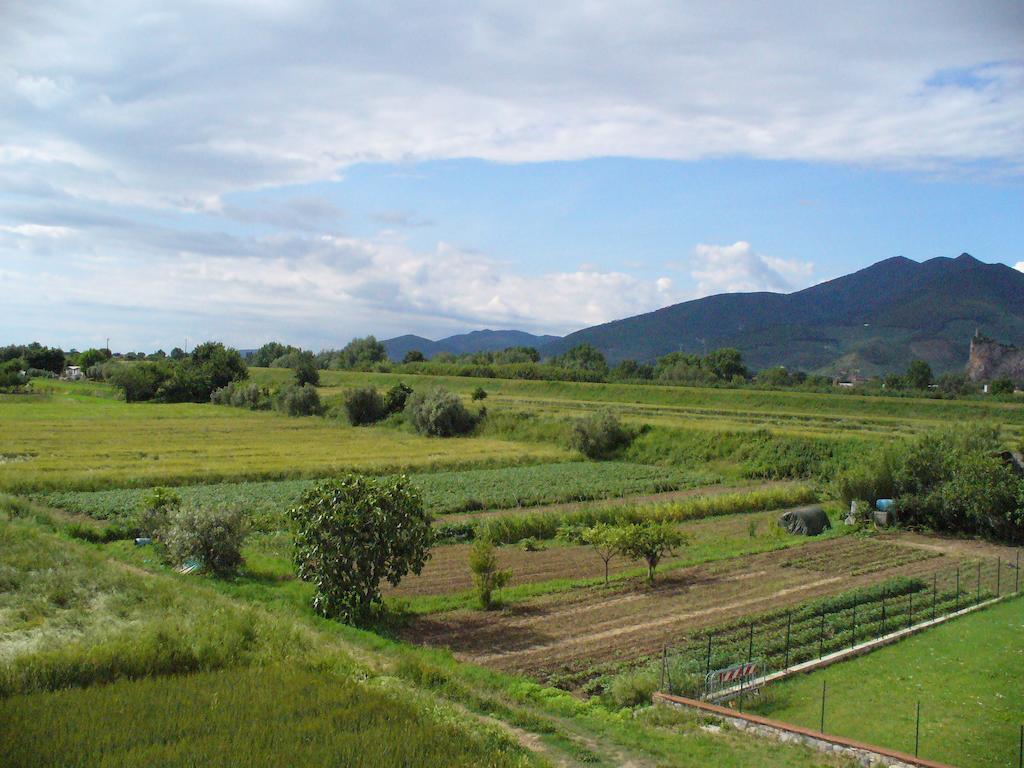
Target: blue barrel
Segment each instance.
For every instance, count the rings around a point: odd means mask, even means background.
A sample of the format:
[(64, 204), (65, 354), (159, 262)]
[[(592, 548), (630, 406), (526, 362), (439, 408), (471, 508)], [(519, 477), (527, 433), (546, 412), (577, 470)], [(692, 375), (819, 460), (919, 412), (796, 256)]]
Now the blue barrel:
[(876, 508), (881, 511), (887, 511), (893, 509), (895, 503), (893, 499), (890, 499), (878, 499), (876, 502)]

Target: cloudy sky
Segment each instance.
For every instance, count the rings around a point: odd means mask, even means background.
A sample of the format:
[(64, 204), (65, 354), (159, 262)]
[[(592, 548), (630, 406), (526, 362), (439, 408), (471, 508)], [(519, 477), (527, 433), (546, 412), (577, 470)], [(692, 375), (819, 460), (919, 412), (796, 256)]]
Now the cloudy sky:
[(968, 252), (985, 261), (1024, 266), (1024, 8), (1020, 2), (582, 2), (317, 2), (310, 0), (16, 1), (0, 5), (0, 343), (33, 340), (83, 348), (111, 338), (113, 348), (150, 350), (213, 337), (248, 348), (273, 338), (317, 348), (344, 344), (353, 335), (417, 333), (434, 338), (483, 326), (557, 333), (712, 293), (740, 290), (791, 291), (900, 254), (919, 260)]

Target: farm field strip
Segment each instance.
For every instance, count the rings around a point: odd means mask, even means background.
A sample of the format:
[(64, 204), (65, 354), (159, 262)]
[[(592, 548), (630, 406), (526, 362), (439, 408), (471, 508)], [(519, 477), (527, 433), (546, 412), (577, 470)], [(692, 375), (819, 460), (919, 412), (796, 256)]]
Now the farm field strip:
[[(467, 509), (518, 509), (556, 502), (572, 502), (675, 491), (715, 480), (714, 476), (703, 473), (622, 462), (577, 462), (524, 465), (500, 468), (409, 474), (410, 482), (422, 492), (426, 509), (446, 518)], [(263, 516), (283, 520), (284, 514), (317, 479), (205, 484), (179, 487), (174, 490), (187, 502), (202, 505), (239, 506), (255, 517)], [(101, 519), (126, 519), (138, 510), (147, 489), (128, 488), (103, 491), (42, 493), (38, 498), (51, 506)]]
[[(783, 566), (794, 557), (793, 551), (781, 550), (681, 569), (663, 574), (653, 590), (632, 583), (534, 599), (490, 616), (462, 611), (417, 619), (410, 627), (409, 640), (447, 645), (462, 659), (486, 662), (497, 668), (546, 678), (650, 656), (667, 646), (677, 645), (692, 633), (770, 609), (796, 605), (808, 600), (871, 585), (895, 576), (930, 575), (953, 565), (952, 557), (933, 557), (908, 562), (897, 556), (898, 565), (855, 575), (832, 569), (822, 572)], [(844, 553), (858, 546), (855, 537), (810, 542), (799, 549), (801, 555), (818, 549), (842, 563)], [(881, 548), (899, 548), (898, 539), (878, 542)], [(994, 547), (987, 553), (993, 556), (1001, 550)]]
[(568, 454), (556, 446), (484, 438), (436, 440), (385, 427), (352, 427), (323, 418), (290, 418), (277, 414), (201, 404), (130, 404), (104, 398), (59, 395), (34, 397), (0, 395), (0, 455), (25, 457), (18, 461), (0, 464), (0, 489), (21, 492), (55, 489), (88, 489), (242, 479), (272, 479), (327, 476), (346, 470), (383, 471), (498, 465), (564, 459)]

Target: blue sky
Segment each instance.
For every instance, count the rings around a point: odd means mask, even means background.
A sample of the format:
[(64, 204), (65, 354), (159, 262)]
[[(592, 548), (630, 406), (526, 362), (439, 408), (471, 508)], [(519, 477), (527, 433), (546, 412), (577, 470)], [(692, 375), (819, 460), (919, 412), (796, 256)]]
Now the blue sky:
[(249, 347), (274, 338), (315, 348), (341, 345), (354, 335), (416, 333), (434, 338), (485, 326), (558, 333), (709, 294), (739, 290), (795, 290), (900, 254), (917, 260), (968, 253), (1024, 268), (1024, 5), (1008, 2), (815, 4), (705, 3), (567, 4), (411, 4), (291, 2), (109, 2), (101, 8), (76, 0), (0, 8), (0, 280), (7, 298), (0, 343), (32, 340), (82, 348), (111, 339), (115, 348), (149, 350), (212, 337)]

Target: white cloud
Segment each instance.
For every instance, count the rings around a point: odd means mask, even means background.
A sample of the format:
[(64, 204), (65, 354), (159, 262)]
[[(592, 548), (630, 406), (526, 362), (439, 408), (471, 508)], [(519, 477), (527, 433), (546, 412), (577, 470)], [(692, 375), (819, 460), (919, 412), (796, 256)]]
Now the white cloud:
[(813, 263), (768, 256), (755, 252), (747, 241), (738, 241), (730, 245), (699, 244), (694, 248), (691, 273), (697, 284), (697, 292), (702, 296), (730, 292), (770, 291), (788, 292), (806, 285), (813, 270)]
[(1024, 261), (1016, 262), (1015, 269), (1024, 272)]
[[(5, 144), (67, 164), (45, 166), (47, 177), (70, 194), (115, 201), (200, 209), (231, 190), (333, 179), (344, 166), (363, 160), (398, 161), (469, 156), (507, 162), (575, 159), (607, 155), (690, 159), (734, 155), (935, 169), (983, 160), (1024, 167), (1024, 10), (1017, 4), (856, 3), (808, 8), (805, 3), (666, 3), (561, 5), (445, 2), (402, 8), (376, 3), (351, 3), (343, 10), (314, 0), (293, 3), (177, 2), (169, 12), (154, 13), (136, 0), (113, 0), (99, 8), (82, 0), (66, 0), (39, 7), (8, 2), (0, 13), (0, 132)], [(83, 156), (101, 166), (84, 176), (74, 172)]]

